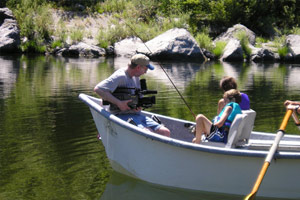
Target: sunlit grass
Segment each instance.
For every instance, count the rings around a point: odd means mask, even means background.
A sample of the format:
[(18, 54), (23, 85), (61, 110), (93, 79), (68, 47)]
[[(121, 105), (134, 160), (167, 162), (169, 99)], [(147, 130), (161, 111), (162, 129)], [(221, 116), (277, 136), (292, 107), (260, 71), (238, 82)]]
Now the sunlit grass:
[(218, 58), (220, 58), (222, 55), (227, 44), (227, 42), (223, 41), (220, 41), (216, 42), (216, 45), (214, 49), (213, 50), (214, 55)]

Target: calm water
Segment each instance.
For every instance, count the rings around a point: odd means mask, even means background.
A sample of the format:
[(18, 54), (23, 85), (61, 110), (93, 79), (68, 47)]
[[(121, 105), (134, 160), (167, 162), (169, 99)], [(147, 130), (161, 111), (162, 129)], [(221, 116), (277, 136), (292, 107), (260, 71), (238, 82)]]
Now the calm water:
[[(31, 57), (1, 56), (0, 61), (0, 199), (10, 200), (21, 199), (97, 199), (105, 200), (128, 199), (222, 199), (242, 199), (242, 197), (209, 193), (171, 189), (135, 180), (113, 172), (106, 157), (103, 146), (96, 138), (97, 131), (87, 106), (78, 100), (78, 93), (93, 95), (92, 89), (99, 81), (104, 79), (117, 69), (126, 66), (128, 60), (124, 59), (67, 59), (47, 57)], [(255, 125), (255, 130), (275, 133), (279, 127), (285, 112), (283, 103), (286, 99), (300, 100), (300, 65), (288, 65), (272, 64), (268, 65), (246, 64), (233, 64), (208, 63), (204, 64), (190, 63), (162, 63), (168, 73), (192, 109), (194, 113), (203, 113), (212, 118), (216, 113), (217, 101), (223, 95), (218, 86), (220, 79), (225, 75), (233, 76), (237, 79), (240, 90), (248, 94), (251, 101), (251, 106), (257, 113)], [(161, 69), (156, 64), (156, 69), (146, 74), (148, 89), (159, 91), (157, 98), (157, 104), (147, 110), (184, 119), (192, 120), (193, 116), (186, 107)], [(298, 130), (291, 120), (287, 128), (288, 133), (300, 134)]]

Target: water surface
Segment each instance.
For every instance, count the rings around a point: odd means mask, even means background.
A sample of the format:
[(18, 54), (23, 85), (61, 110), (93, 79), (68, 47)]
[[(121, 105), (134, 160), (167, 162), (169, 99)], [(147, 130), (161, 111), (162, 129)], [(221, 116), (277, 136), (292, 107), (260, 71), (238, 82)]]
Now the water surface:
[[(40, 56), (36, 57), (20, 56), (1, 56), (0, 61), (0, 199), (103, 199), (107, 200), (120, 199), (242, 199), (237, 196), (180, 190), (158, 186), (135, 180), (113, 172), (106, 157), (103, 145), (97, 139), (97, 131), (88, 107), (77, 98), (80, 93), (84, 93), (95, 96), (92, 90), (95, 85), (119, 68), (127, 66), (128, 59), (69, 59)], [(219, 80), (226, 75), (236, 77), (240, 90), (248, 94), (251, 102), (251, 108), (257, 112), (254, 130), (275, 133), (279, 127), (285, 112), (283, 103), (286, 99), (300, 100), (300, 65), (268, 64), (184, 63), (161, 63), (162, 65), (191, 108), (194, 113), (202, 113), (211, 118), (216, 114), (218, 100), (222, 97), (222, 92), (219, 88)], [(153, 63), (157, 69), (146, 74), (148, 89), (158, 90), (157, 103), (149, 111), (189, 120), (193, 120), (193, 116), (157, 63)], [(299, 134), (297, 127), (290, 121), (287, 128), (288, 133)]]

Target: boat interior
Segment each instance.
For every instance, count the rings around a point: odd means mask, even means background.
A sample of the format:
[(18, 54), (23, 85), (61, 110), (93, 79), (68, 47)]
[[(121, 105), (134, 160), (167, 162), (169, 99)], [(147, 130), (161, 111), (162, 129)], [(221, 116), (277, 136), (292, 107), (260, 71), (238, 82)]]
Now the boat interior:
[[(204, 137), (201, 145), (205, 145), (230, 149), (231, 148), (261, 150), (269, 150), (274, 141), (277, 132), (271, 133), (267, 133), (252, 131), (255, 123), (256, 113), (254, 110), (250, 109), (251, 110), (243, 110), (242, 114), (238, 114), (235, 118), (231, 126), (228, 136), (227, 143), (215, 142), (206, 141)], [(150, 117), (154, 115), (160, 120), (163, 125), (170, 129), (171, 133), (171, 138), (180, 140), (182, 141), (191, 142), (194, 136), (191, 132), (189, 127), (196, 124), (195, 122), (179, 119), (162, 115), (151, 113), (152, 112), (143, 111), (144, 114)], [(285, 134), (283, 138), (280, 141), (278, 149), (280, 151), (293, 151), (300, 152), (300, 136), (296, 135), (291, 135)], [(90, 99), (99, 104), (106, 110), (108, 110), (109, 106), (103, 106), (101, 100), (97, 98), (89, 97)]]
[[(271, 133), (266, 133), (253, 131), (256, 116), (256, 112), (251, 109), (249, 110), (243, 110), (242, 113), (237, 115), (234, 120), (229, 131), (227, 143), (216, 142), (212, 142), (208, 141), (203, 138), (202, 145), (207, 145), (216, 147), (231, 148), (247, 149), (260, 150), (269, 150), (274, 141), (277, 132)], [(170, 129), (172, 138), (184, 141), (191, 142), (194, 136), (190, 131), (189, 127), (192, 125), (195, 125), (195, 122), (186, 121), (172, 118), (161, 115), (158, 115), (159, 118), (164, 125)], [(279, 144), (278, 151), (300, 151), (300, 137), (296, 135), (288, 135), (286, 134), (281, 140)], [(151, 113), (145, 112), (145, 114), (151, 117)]]

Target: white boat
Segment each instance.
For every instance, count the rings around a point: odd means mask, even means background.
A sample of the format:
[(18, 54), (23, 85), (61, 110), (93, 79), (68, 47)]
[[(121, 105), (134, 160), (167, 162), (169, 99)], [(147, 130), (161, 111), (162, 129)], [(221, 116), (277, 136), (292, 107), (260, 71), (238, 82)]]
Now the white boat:
[[(101, 140), (105, 148), (106, 153), (113, 169), (118, 172), (145, 181), (156, 184), (178, 188), (242, 195), (246, 195), (250, 192), (260, 170), (271, 145), (276, 135), (271, 133), (256, 132), (252, 131), (256, 114), (254, 110), (245, 111), (237, 116), (232, 124), (228, 138), (228, 144), (212, 142), (203, 142), (200, 144), (195, 144), (191, 143), (193, 136), (185, 125), (194, 123), (192, 122), (161, 115), (157, 115), (165, 126), (171, 130), (171, 137), (166, 137), (141, 129), (136, 126), (124, 121), (107, 111), (107, 106), (103, 106), (101, 99), (96, 98), (80, 93), (79, 98), (89, 106), (98, 131), (101, 136)], [(300, 199), (300, 137), (286, 134), (281, 140), (278, 149), (256, 196), (279, 198)], [(147, 115), (153, 115), (153, 113), (147, 112), (142, 112)]]

